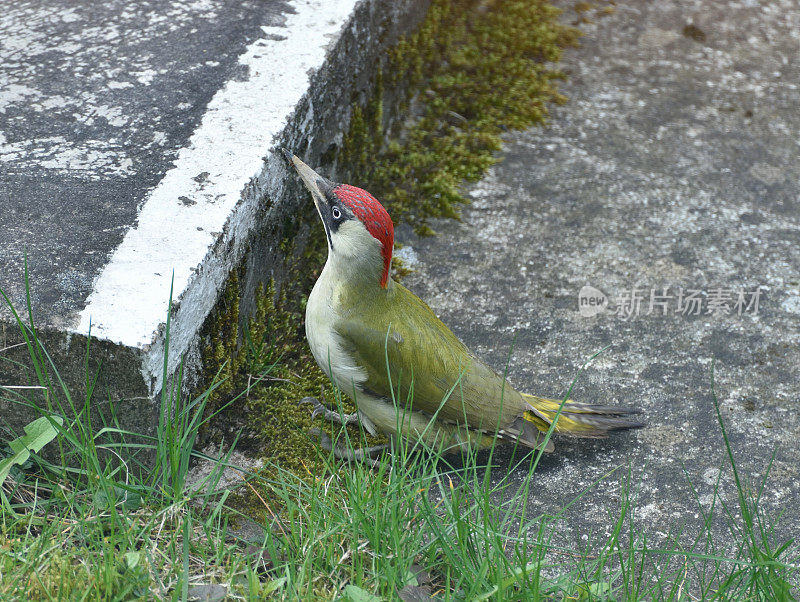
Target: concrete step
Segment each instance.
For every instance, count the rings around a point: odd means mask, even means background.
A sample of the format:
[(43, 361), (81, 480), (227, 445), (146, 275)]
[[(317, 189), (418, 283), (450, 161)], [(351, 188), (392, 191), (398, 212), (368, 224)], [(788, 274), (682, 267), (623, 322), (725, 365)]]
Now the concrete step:
[[(163, 387), (164, 327), (171, 290), (173, 300), (168, 372), (173, 373), (185, 357), (189, 376), (199, 371), (198, 332), (214, 306), (227, 279), (256, 239), (261, 250), (276, 246), (269, 226), (297, 213), (305, 202), (275, 149), (284, 145), (316, 165), (347, 128), (353, 99), (366, 96), (385, 48), (417, 24), (428, 6), (426, 0), (291, 0), (101, 3), (44, 1), (14, 4), (0, 16), (0, 287), (19, 310), (25, 306), (24, 264), (27, 257), (33, 311), (45, 341), (68, 383), (80, 388), (86, 379), (81, 355), (91, 327), (96, 362), (102, 363), (109, 396), (126, 406), (118, 410), (130, 417), (129, 429), (153, 423), (154, 399)], [(1, 307), (0, 322), (0, 385), (26, 384), (30, 376), (10, 360), (26, 357), (20, 337), (8, 307)], [(252, 282), (270, 276), (269, 253), (247, 260)], [(11, 425), (25, 421), (13, 405), (0, 401), (0, 412)]]

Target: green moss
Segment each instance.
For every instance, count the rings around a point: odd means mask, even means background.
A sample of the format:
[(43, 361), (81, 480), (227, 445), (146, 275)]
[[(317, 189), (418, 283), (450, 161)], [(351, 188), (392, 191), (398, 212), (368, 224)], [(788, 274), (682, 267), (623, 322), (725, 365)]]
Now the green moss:
[(386, 145), (379, 125), (384, 92), (381, 84), (363, 112), (356, 106), (342, 157), (343, 171), (350, 182), (370, 190), (385, 205), (396, 222), (409, 222), (418, 233), (430, 233), (429, 219), (443, 217), (458, 218), (460, 205), (467, 202), (459, 190), (464, 181), (477, 181), (489, 166), (496, 162), (502, 133), (508, 129), (523, 129), (542, 122), (547, 115), (547, 103), (564, 101), (553, 83), (564, 75), (552, 67), (564, 47), (576, 43), (578, 31), (558, 23), (559, 10), (540, 0), (510, 0), (490, 2), (459, 2), (440, 0), (433, 3), (428, 16), (416, 33), (400, 41), (388, 54), (385, 71), (392, 74), (391, 88), (408, 91), (399, 102), (411, 104), (417, 117), (413, 124), (398, 131)]
[(235, 377), (239, 371), (241, 359), (237, 352), (239, 339), (239, 310), (240, 306), (239, 277), (240, 268), (232, 272), (225, 287), (212, 313), (206, 321), (200, 338), (206, 342), (202, 352), (204, 371), (202, 386), (207, 388), (214, 379), (223, 381), (213, 393), (208, 408), (213, 409), (216, 405), (215, 401), (230, 395), (234, 389)]
[[(350, 125), (337, 156), (328, 158), (337, 165), (339, 179), (368, 189), (382, 201), (396, 222), (406, 221), (421, 233), (430, 232), (429, 219), (440, 217), (458, 218), (460, 205), (466, 202), (459, 189), (464, 180), (475, 181), (496, 161), (503, 130), (526, 128), (545, 120), (548, 102), (563, 102), (554, 82), (563, 76), (551, 66), (565, 46), (576, 43), (577, 31), (557, 22), (559, 11), (542, 0), (506, 0), (471, 2), (434, 0), (424, 21), (413, 35), (401, 39), (378, 66), (371, 96), (352, 107)], [(333, 388), (310, 354), (303, 329), (303, 314), (307, 297), (323, 264), (326, 251), (325, 237), (312, 211), (305, 218), (284, 225), (280, 249), (286, 259), (285, 276), (278, 284), (271, 282), (256, 294), (257, 311), (241, 334), (239, 330), (239, 269), (232, 277), (206, 327), (207, 346), (203, 354), (207, 382), (220, 369), (227, 382), (217, 393), (221, 400), (241, 391), (247, 392), (229, 412), (246, 415), (250, 439), (267, 461), (266, 476), (278, 466), (301, 476), (320, 475), (324, 467), (307, 432), (312, 426), (309, 406), (296, 405), (305, 396), (322, 396), (329, 402), (336, 400)], [(404, 108), (416, 117), (386, 133), (383, 124), (387, 101), (393, 114)], [(299, 250), (295, 235), (305, 219), (313, 229), (305, 247)], [(356, 439), (362, 435), (355, 428), (351, 433)], [(403, 265), (395, 266), (402, 276)]]
[(265, 459), (295, 471), (302, 470), (304, 461), (316, 464), (317, 455), (307, 432), (311, 427), (309, 406), (299, 406), (298, 402), (305, 396), (335, 400), (335, 393), (330, 382), (316, 364), (305, 342), (301, 312), (287, 291), (276, 295), (273, 283), (258, 295), (257, 313), (252, 320), (245, 369), (247, 374), (255, 376), (268, 370), (266, 380), (252, 388), (244, 401), (250, 427), (263, 441)]

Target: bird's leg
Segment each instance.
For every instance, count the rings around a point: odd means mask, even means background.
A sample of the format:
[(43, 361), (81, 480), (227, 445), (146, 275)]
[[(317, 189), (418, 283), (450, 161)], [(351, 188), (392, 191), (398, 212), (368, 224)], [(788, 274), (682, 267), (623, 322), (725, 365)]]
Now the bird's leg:
[(320, 446), (325, 450), (332, 453), (338, 459), (353, 462), (362, 462), (368, 464), (374, 468), (379, 465), (378, 457), (389, 445), (385, 444), (364, 448), (358, 448), (354, 449), (349, 447), (342, 441), (338, 440), (334, 443), (326, 433), (316, 428), (312, 428), (308, 433), (319, 438)]
[(297, 404), (311, 404), (314, 408), (311, 415), (312, 420), (318, 415), (322, 415), (326, 420), (339, 423), (343, 425), (358, 424), (359, 420), (358, 412), (347, 414), (340, 414), (337, 409), (331, 408), (326, 404), (313, 397), (305, 397)]

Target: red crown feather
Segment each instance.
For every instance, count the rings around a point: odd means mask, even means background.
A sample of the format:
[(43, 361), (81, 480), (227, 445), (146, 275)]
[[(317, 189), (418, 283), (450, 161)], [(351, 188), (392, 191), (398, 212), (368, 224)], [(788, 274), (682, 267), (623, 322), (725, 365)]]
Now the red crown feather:
[(392, 221), (388, 213), (378, 200), (365, 190), (346, 184), (341, 184), (334, 189), (334, 193), (358, 218), (364, 225), (370, 234), (381, 243), (381, 251), (384, 263), (384, 268), (380, 283), (381, 287), (386, 287), (388, 278), (392, 255), (394, 231)]

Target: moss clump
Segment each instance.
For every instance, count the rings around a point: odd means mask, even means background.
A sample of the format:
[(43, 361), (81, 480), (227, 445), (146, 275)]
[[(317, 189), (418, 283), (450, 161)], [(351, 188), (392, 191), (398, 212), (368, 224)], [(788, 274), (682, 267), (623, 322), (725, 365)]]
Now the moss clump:
[[(248, 425), (263, 443), (263, 456), (271, 462), (296, 471), (304, 470), (302, 462), (316, 464), (317, 455), (307, 432), (311, 427), (309, 406), (299, 406), (298, 401), (307, 396), (335, 400), (335, 392), (329, 380), (316, 364), (305, 341), (301, 311), (288, 288), (277, 295), (271, 282), (258, 296), (257, 311), (251, 322), (243, 354), (246, 358), (243, 372), (251, 382), (249, 391), (243, 402), (248, 418)], [(265, 379), (253, 386), (251, 381), (261, 374), (266, 374)], [(246, 387), (249, 383), (241, 382), (239, 386)]]
[[(289, 237), (283, 241), (288, 258), (293, 258), (279, 291), (273, 280), (255, 293), (256, 310), (244, 328), (238, 329), (240, 279), (239, 270), (234, 271), (205, 329), (207, 343), (203, 353), (206, 370), (206, 387), (215, 377), (227, 380), (215, 390), (209, 408), (216, 409), (236, 394), (240, 397), (216, 419), (212, 431), (226, 424), (225, 430), (244, 428), (242, 446), (251, 448), (265, 460), (264, 478), (269, 479), (277, 466), (301, 476), (320, 474), (326, 469), (315, 443), (308, 433), (312, 426), (310, 406), (297, 404), (303, 397), (316, 397), (334, 405), (338, 402), (336, 392), (329, 380), (316, 363), (305, 340), (303, 316), (307, 296), (322, 267), (326, 245), (321, 227), (300, 252), (296, 252), (297, 241)], [(354, 405), (346, 398), (339, 398), (345, 412), (355, 411)], [(356, 440), (363, 436), (356, 427), (349, 427), (350, 436)], [(245, 492), (244, 506), (249, 506), (249, 492)], [(332, 425), (317, 425), (332, 433)], [(253, 499), (254, 508), (261, 508), (259, 499)], [(369, 446), (380, 440), (370, 437)]]
[(204, 327), (200, 337), (207, 342), (202, 351), (203, 365), (206, 372), (203, 379), (203, 385), (207, 386), (215, 379), (223, 382), (212, 392), (208, 408), (213, 409), (216, 400), (231, 395), (235, 386), (235, 377), (239, 371), (242, 357), (237, 353), (239, 340), (239, 310), (240, 306), (239, 277), (239, 269), (232, 271), (225, 288)]
[(476, 181), (497, 160), (495, 153), (501, 147), (501, 134), (508, 129), (523, 129), (542, 122), (547, 114), (547, 103), (564, 101), (553, 82), (564, 75), (552, 67), (564, 48), (577, 42), (578, 31), (557, 22), (560, 11), (542, 0), (500, 0), (492, 2), (462, 2), (435, 0), (425, 21), (414, 35), (401, 40), (388, 54), (386, 72), (392, 74), (391, 86), (410, 91), (405, 99), (415, 115), (412, 125), (399, 129), (386, 145), (380, 128), (382, 85), (364, 111), (355, 110), (342, 159), (348, 180), (371, 191), (383, 202), (396, 222), (408, 222), (420, 233), (430, 233), (428, 219), (439, 217), (457, 218), (459, 205), (466, 202), (459, 189), (464, 181)]
[[(265, 462), (260, 476), (268, 481), (276, 480), (277, 466), (302, 478), (322, 476), (328, 468), (318, 451), (316, 442), (309, 434), (312, 424), (310, 406), (297, 404), (303, 397), (315, 397), (337, 405), (337, 394), (330, 381), (317, 365), (305, 341), (301, 303), (296, 296), (297, 288), (288, 285), (280, 292), (276, 292), (274, 283), (270, 282), (268, 286), (257, 293), (257, 309), (242, 336), (243, 340), (238, 356), (238, 370), (233, 376), (231, 390), (245, 393), (221, 415), (221, 422), (245, 427), (245, 445), (253, 446)], [(247, 490), (243, 490), (237, 505), (252, 514), (264, 511), (262, 497), (276, 503), (269, 491), (261, 491), (259, 499)], [(339, 397), (344, 412), (355, 412), (355, 406), (346, 398)], [(351, 440), (360, 441), (365, 435), (352, 425), (349, 429)], [(318, 424), (332, 436), (334, 427), (329, 424)], [(374, 445), (383, 440), (367, 436), (367, 445)]]

